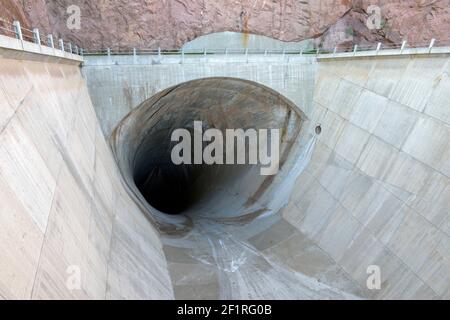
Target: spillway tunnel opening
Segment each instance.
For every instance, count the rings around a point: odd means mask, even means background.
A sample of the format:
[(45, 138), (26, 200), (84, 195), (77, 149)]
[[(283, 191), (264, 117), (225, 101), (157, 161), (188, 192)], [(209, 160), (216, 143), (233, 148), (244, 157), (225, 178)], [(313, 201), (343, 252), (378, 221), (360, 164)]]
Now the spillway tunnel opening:
[[(253, 82), (231, 78), (206, 78), (190, 81), (167, 89), (145, 101), (126, 116), (113, 133), (111, 144), (123, 176), (134, 193), (152, 214), (159, 213), (173, 215), (201, 216), (210, 215), (228, 219), (251, 214), (257, 201), (263, 207), (261, 200), (273, 187), (280, 172), (284, 172), (286, 163), (291, 164), (288, 160), (298, 140), (303, 122), (306, 118), (293, 103), (271, 89)], [(250, 129), (258, 133), (262, 129), (267, 131), (268, 148), (267, 155), (272, 155), (272, 129), (278, 129), (279, 155), (279, 172), (274, 175), (262, 175), (260, 170), (268, 165), (250, 162), (250, 149), (248, 136), (244, 137), (246, 151), (244, 164), (237, 161), (238, 143), (234, 135), (234, 149), (229, 149), (225, 146), (229, 129), (246, 131)], [(221, 157), (223, 164), (210, 164), (201, 159), (201, 163), (195, 164), (195, 136), (200, 127), (200, 138), (209, 129), (216, 129), (222, 133), (224, 147), (213, 151), (209, 154)], [(189, 134), (191, 164), (175, 164), (172, 158), (172, 150), (181, 140), (171, 139), (173, 132), (179, 128)], [(213, 136), (208, 141), (202, 140), (201, 156), (207, 146), (218, 138)], [(232, 153), (233, 164), (227, 163), (227, 150)]]

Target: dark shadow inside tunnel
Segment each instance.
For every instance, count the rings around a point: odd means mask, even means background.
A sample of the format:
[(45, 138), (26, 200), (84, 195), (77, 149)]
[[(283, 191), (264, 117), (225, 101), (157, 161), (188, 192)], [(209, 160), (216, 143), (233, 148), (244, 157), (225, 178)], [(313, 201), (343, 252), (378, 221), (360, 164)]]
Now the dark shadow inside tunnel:
[(144, 197), (151, 205), (162, 212), (169, 214), (177, 214), (186, 210), (189, 206), (191, 198), (189, 192), (195, 179), (194, 170), (193, 165), (184, 165), (175, 166), (168, 163), (162, 164), (151, 164), (146, 168), (145, 173), (137, 172), (136, 185)]
[[(185, 129), (194, 136), (194, 121), (201, 121), (203, 132), (211, 128), (218, 129), (225, 138), (227, 129), (256, 129), (279, 129), (279, 151), (280, 167), (282, 167), (293, 144), (298, 137), (303, 119), (302, 115), (291, 102), (271, 89), (249, 81), (229, 78), (209, 78), (186, 82), (165, 90), (147, 100), (135, 109), (119, 124), (112, 136), (112, 146), (123, 176), (134, 193), (143, 197), (150, 207), (167, 214), (192, 213), (211, 214), (230, 216), (249, 206), (261, 196), (268, 187), (268, 181), (272, 181), (273, 177), (260, 174), (261, 163), (250, 164), (247, 152), (245, 164), (174, 164), (171, 157), (172, 148), (179, 142), (170, 140), (175, 129)], [(192, 141), (191, 158), (194, 158), (194, 145)], [(245, 150), (249, 150), (248, 140), (245, 140)], [(227, 151), (225, 147), (222, 151), (225, 160)], [(210, 143), (203, 141), (203, 148)], [(234, 149), (235, 157), (238, 149)]]

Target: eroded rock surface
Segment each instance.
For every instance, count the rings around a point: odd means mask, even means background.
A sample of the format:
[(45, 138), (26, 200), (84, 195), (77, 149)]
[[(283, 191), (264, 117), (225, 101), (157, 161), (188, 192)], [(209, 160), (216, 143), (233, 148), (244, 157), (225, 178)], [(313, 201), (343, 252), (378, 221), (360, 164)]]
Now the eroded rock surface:
[[(398, 43), (406, 38), (410, 44), (424, 45), (434, 37), (441, 44), (450, 42), (448, 31), (450, 27), (450, 0), (313, 0), (227, 0), (215, 1), (193, 0), (128, 0), (106, 1), (66, 0), (51, 1), (39, 0), (3, 0), (0, 6), (6, 8), (0, 15), (7, 19), (17, 18), (23, 21), (25, 25), (34, 25), (45, 31), (69, 40), (90, 49), (98, 49), (107, 47), (118, 48), (179, 48), (186, 42), (205, 34), (224, 31), (231, 31), (264, 35), (285, 41), (298, 41), (315, 37), (317, 43), (325, 48), (348, 45), (374, 43), (380, 41), (384, 43)], [(67, 8), (73, 4), (81, 8), (81, 30), (69, 30), (66, 24), (68, 17)], [(367, 20), (371, 14), (367, 8), (372, 5), (377, 5), (380, 9), (382, 26), (378, 29), (368, 29)]]

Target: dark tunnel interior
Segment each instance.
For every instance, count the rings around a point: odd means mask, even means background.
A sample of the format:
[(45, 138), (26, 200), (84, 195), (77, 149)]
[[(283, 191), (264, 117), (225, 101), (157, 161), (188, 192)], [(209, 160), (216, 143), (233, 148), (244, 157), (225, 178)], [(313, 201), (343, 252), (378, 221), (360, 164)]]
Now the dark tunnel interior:
[[(187, 82), (165, 90), (144, 102), (130, 113), (119, 125), (113, 135), (113, 145), (120, 168), (130, 186), (140, 193), (151, 207), (163, 213), (174, 215), (194, 211), (219, 211), (225, 214), (246, 206), (263, 192), (270, 177), (260, 174), (260, 164), (248, 164), (248, 153), (245, 164), (174, 164), (171, 158), (172, 148), (180, 141), (171, 141), (172, 132), (177, 129), (185, 129), (194, 136), (194, 121), (201, 121), (203, 133), (210, 128), (218, 129), (226, 136), (225, 129), (280, 129), (280, 165), (282, 165), (293, 142), (298, 136), (302, 121), (301, 115), (294, 110), (295, 106), (282, 96), (270, 89), (252, 82), (229, 78), (209, 78)], [(194, 158), (193, 138), (191, 141), (191, 159)], [(226, 159), (226, 148), (223, 148), (223, 158)], [(203, 147), (210, 143), (203, 141)], [(246, 140), (246, 150), (248, 150), (248, 140)]]

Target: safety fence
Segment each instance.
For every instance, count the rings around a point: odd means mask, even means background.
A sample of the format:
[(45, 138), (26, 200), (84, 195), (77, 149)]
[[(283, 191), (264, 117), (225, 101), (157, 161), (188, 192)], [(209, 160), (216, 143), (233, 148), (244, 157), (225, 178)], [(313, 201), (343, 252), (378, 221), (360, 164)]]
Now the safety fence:
[(409, 44), (406, 40), (398, 43), (380, 43), (357, 45), (340, 45), (333, 48), (327, 48), (319, 47), (315, 48), (283, 49), (259, 49), (237, 48), (216, 49), (212, 48), (196, 49), (142, 49), (122, 47), (115, 47), (98, 50), (84, 50), (79, 46), (65, 41), (50, 34), (43, 37), (37, 28), (29, 29), (22, 27), (18, 21), (9, 22), (0, 18), (0, 34), (7, 36), (57, 49), (77, 55), (95, 56), (130, 55), (143, 55), (166, 56), (174, 55), (177, 56), (191, 55), (196, 56), (202, 55), (206, 56), (211, 55), (284, 55), (297, 55), (304, 56), (335, 55), (343, 53), (351, 53), (356, 54), (362, 52), (379, 52), (389, 50), (397, 50), (397, 54), (412, 49), (422, 49), (422, 52), (428, 53), (432, 53), (435, 48), (446, 47), (450, 44), (450, 38), (446, 41), (439, 41), (433, 38), (429, 42)]
[(98, 55), (102, 56), (106, 55), (110, 56), (115, 55), (151, 55), (160, 56), (183, 55), (202, 55), (206, 56), (211, 55), (304, 55), (306, 56), (311, 55), (334, 54), (344, 53), (375, 52), (386, 50), (397, 50), (401, 53), (409, 49), (424, 49), (431, 54), (434, 48), (443, 47), (447, 47), (446, 44), (450, 43), (450, 38), (446, 43), (440, 42), (433, 38), (429, 42), (409, 44), (406, 40), (399, 43), (381, 43), (358, 45), (340, 45), (333, 48), (312, 48), (286, 49), (257, 49), (237, 48), (215, 49), (211, 48), (197, 49), (139, 49), (119, 48), (108, 48), (100, 50), (89, 50), (84, 52), (84, 55), (94, 56)]
[(15, 38), (20, 40), (34, 43), (39, 45), (45, 46), (67, 52), (73, 54), (79, 55), (83, 55), (83, 49), (78, 46), (79, 45), (74, 45), (70, 42), (65, 42), (63, 39), (55, 37), (50, 34), (45, 36), (41, 35), (38, 28), (28, 29), (22, 26), (19, 21), (10, 22), (0, 18), (0, 34), (5, 36)]

